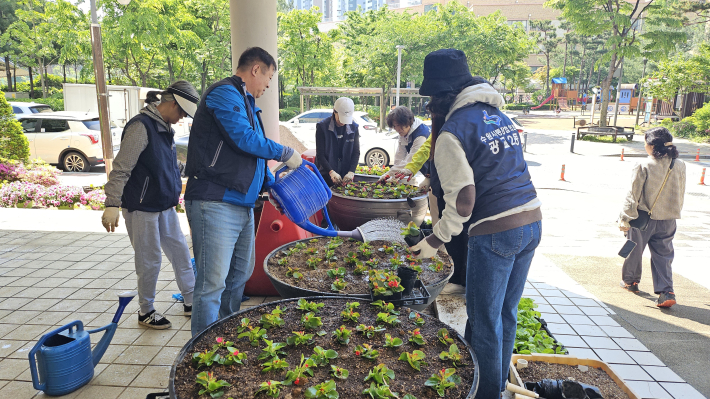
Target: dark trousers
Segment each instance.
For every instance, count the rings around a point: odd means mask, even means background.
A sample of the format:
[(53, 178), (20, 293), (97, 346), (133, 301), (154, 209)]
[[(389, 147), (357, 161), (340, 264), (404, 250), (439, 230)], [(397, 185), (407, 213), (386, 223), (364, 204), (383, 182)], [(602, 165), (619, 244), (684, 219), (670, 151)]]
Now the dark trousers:
[(651, 254), (651, 268), (654, 291), (657, 295), (663, 292), (673, 292), (672, 271), (671, 265), (674, 257), (674, 248), (672, 243), (676, 230), (676, 220), (655, 220), (651, 219), (645, 232), (635, 228), (630, 229), (627, 234), (628, 239), (638, 244), (625, 260), (622, 269), (622, 278), (625, 283), (629, 284), (640, 281), (642, 273), (642, 255), (647, 244)]
[[(445, 244), (446, 251), (452, 259), (454, 266), (454, 272), (449, 282), (450, 283), (466, 286), (466, 275), (468, 251), (468, 243), (469, 239), (468, 234), (468, 229), (471, 223), (465, 223), (461, 233), (459, 235), (453, 236), (450, 242)], [(437, 197), (437, 203), (439, 210), (439, 219), (441, 219), (442, 213), (445, 206), (445, 201), (442, 199)]]

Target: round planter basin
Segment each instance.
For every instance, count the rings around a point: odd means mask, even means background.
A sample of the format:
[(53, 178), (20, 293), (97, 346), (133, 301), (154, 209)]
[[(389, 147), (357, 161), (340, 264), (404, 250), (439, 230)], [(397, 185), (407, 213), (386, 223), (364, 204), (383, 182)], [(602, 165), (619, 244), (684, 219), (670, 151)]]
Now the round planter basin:
[(330, 217), (332, 221), (340, 230), (349, 231), (374, 219), (391, 218), (398, 219), (407, 225), (411, 220), (418, 226), (423, 222), (428, 208), (428, 200), (426, 195), (412, 197), (413, 207), (408, 203), (407, 198), (393, 199), (377, 199), (361, 198), (346, 196), (334, 192), (327, 206)]

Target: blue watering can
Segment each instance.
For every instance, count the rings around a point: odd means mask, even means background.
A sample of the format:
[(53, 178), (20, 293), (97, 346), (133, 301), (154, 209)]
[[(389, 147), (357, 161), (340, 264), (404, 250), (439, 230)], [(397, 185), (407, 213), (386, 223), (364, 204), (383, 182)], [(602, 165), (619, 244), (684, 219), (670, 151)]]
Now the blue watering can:
[[(280, 205), (284, 213), (290, 220), (303, 229), (311, 233), (331, 237), (341, 236), (364, 241), (362, 232), (358, 229), (348, 232), (335, 230), (330, 220), (326, 205), (332, 196), (332, 192), (314, 164), (304, 159), (301, 165), (284, 176), (279, 176), (287, 169), (286, 165), (275, 172), (275, 182), (270, 185), (270, 194)], [(328, 224), (327, 229), (315, 225), (308, 219), (321, 209)], [(306, 167), (310, 166), (312, 170)]]
[[(29, 353), (30, 369), (34, 388), (43, 391), (48, 395), (59, 396), (73, 392), (87, 383), (93, 378), (94, 368), (99, 362), (109, 345), (125, 308), (136, 295), (137, 291), (130, 291), (119, 294), (119, 306), (111, 323), (103, 327), (92, 330), (84, 330), (82, 321), (77, 320), (44, 335), (37, 343)], [(97, 333), (97, 332), (106, 331), (92, 352), (89, 334)]]

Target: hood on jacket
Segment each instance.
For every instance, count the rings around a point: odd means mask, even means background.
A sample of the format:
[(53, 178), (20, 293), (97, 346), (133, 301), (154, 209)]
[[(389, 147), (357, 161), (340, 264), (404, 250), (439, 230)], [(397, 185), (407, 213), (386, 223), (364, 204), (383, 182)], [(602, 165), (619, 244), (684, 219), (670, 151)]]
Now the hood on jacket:
[(400, 144), (404, 145), (406, 146), (412, 133), (423, 123), (421, 119), (415, 117), (413, 122), (408, 133), (404, 137), (400, 136), (399, 139)]
[(158, 122), (158, 124), (164, 127), (169, 132), (171, 128), (169, 124), (164, 121), (160, 113), (157, 108), (156, 103), (149, 103), (143, 108), (139, 112), (147, 115)]
[(466, 88), (458, 94), (446, 118), (448, 120), (452, 113), (465, 106), (478, 102), (486, 103), (496, 108), (500, 108), (501, 106), (505, 105), (505, 101), (501, 95), (490, 85), (486, 83), (470, 86)]

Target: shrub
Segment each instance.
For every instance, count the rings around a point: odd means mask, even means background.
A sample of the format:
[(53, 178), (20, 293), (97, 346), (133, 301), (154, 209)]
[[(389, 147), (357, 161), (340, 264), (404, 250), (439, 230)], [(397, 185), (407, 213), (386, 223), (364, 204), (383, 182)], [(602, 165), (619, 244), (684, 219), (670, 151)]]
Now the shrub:
[(691, 117), (688, 117), (679, 122), (674, 123), (668, 127), (673, 136), (678, 137), (690, 138), (696, 134), (697, 128), (695, 118)]
[(18, 161), (0, 158), (0, 182), (4, 181), (7, 182), (21, 181), (31, 183), (35, 183), (47, 187), (59, 184), (58, 176), (62, 172), (41, 160), (37, 159), (25, 164)]
[(43, 98), (21, 99), (12, 99), (13, 102), (35, 102), (45, 104), (50, 106), (53, 111), (64, 111), (64, 102), (62, 93), (60, 92), (54, 94), (47, 98), (41, 99)]
[(27, 160), (30, 154), (29, 143), (20, 124), (15, 117), (11, 107), (5, 97), (4, 93), (0, 92), (0, 158), (5, 158), (13, 160)]
[(500, 108), (506, 110), (521, 110), (525, 108), (530, 108), (536, 106), (538, 106), (528, 103), (509, 103)]
[(298, 114), (299, 109), (297, 108), (285, 108), (283, 109), (279, 109), (279, 120), (282, 121), (287, 121), (294, 117)]
[(710, 101), (701, 108), (695, 111), (695, 112), (692, 116), (696, 126), (698, 135), (705, 136), (710, 136)]

